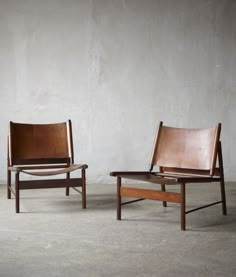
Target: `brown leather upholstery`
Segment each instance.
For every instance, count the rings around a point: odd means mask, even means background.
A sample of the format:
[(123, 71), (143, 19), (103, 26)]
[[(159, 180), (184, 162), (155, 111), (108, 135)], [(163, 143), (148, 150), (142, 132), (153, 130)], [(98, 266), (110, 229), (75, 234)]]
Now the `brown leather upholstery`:
[(10, 156), (12, 164), (17, 164), (19, 160), (23, 160), (26, 164), (28, 159), (35, 159), (66, 158), (70, 158), (69, 151), (69, 144), (67, 132), (67, 123), (47, 124), (35, 125), (37, 124), (28, 124), (16, 123), (10, 122), (10, 136), (11, 156)]
[(203, 129), (189, 129), (175, 128), (163, 126), (160, 126), (160, 130), (157, 137), (153, 154), (152, 165), (157, 165), (163, 167), (170, 167), (182, 169), (209, 170), (210, 174), (213, 175), (213, 169), (215, 168), (218, 138), (220, 133), (220, 125), (218, 125), (217, 128)]
[[(51, 124), (36, 124), (16, 123), (10, 122), (8, 144), (8, 198), (11, 198), (11, 192), (16, 193), (16, 212), (19, 212), (19, 191), (22, 189), (47, 188), (66, 187), (66, 195), (69, 195), (69, 187), (82, 186), (82, 207), (86, 208), (85, 174), (86, 164), (74, 164), (72, 130), (72, 125), (70, 119), (66, 122)], [(22, 181), (19, 177), (20, 173), (29, 174), (35, 176), (49, 176), (62, 174), (66, 174), (66, 178), (45, 181), (32, 180)], [(70, 172), (74, 171), (79, 169), (81, 172), (81, 178), (70, 178)], [(12, 189), (11, 182), (11, 172), (14, 172), (16, 176), (15, 191)]]
[[(111, 172), (110, 175), (117, 177), (117, 219), (121, 220), (121, 206), (126, 204), (145, 199), (149, 199), (162, 200), (165, 207), (167, 201), (175, 202), (181, 204), (181, 229), (185, 231), (185, 214), (203, 208), (220, 203), (222, 204), (223, 214), (226, 214), (226, 205), (224, 183), (223, 162), (220, 138), (221, 124), (218, 124), (215, 128), (203, 129), (196, 129), (176, 128), (165, 126), (160, 122), (154, 145), (150, 171), (135, 171)], [(217, 202), (189, 211), (185, 211), (185, 185), (188, 183), (206, 183), (208, 182), (220, 182), (221, 188), (221, 200)], [(123, 187), (121, 184), (121, 178), (130, 179), (160, 184), (161, 186), (161, 191), (151, 190), (129, 187)], [(166, 192), (166, 185), (175, 185), (180, 185), (181, 191), (177, 197), (175, 192), (174, 194)], [(121, 203), (121, 196), (140, 198), (132, 201)], [(152, 171), (155, 166), (159, 166), (159, 171)], [(218, 158), (218, 167), (216, 167), (217, 156)]]

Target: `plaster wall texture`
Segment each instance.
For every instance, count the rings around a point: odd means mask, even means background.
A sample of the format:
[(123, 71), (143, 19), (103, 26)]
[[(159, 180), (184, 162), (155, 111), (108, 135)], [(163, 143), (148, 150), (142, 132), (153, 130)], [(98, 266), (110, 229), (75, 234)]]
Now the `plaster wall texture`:
[(75, 161), (88, 163), (88, 182), (105, 183), (115, 182), (113, 178), (109, 177), (109, 172), (115, 170), (148, 170), (154, 137), (159, 121), (171, 126), (201, 128), (215, 126), (218, 122), (222, 122), (222, 140), (226, 180), (236, 180), (236, 78), (236, 1), (230, 0), (144, 0), (40, 0), (0, 0), (0, 118), (1, 122), (0, 141), (0, 182), (6, 182), (7, 133), (9, 121), (42, 123), (64, 121), (70, 118), (73, 124), (74, 135)]

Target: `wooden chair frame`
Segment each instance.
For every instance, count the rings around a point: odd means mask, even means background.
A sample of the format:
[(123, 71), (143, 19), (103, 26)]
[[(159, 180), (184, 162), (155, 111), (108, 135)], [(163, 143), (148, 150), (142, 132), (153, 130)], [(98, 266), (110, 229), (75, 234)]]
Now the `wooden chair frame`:
[[(222, 209), (223, 215), (227, 214), (222, 152), (220, 137), (221, 126), (220, 122), (216, 128), (206, 129), (190, 129), (176, 128), (164, 126), (162, 122), (160, 122), (156, 138), (151, 163), (150, 171), (133, 171), (111, 172), (110, 175), (117, 177), (117, 220), (121, 220), (121, 206), (143, 200), (147, 199), (163, 201), (163, 207), (167, 207), (167, 202), (179, 203), (181, 207), (180, 217), (181, 223), (181, 230), (186, 230), (186, 214), (205, 208), (218, 204), (222, 204)], [(187, 183), (208, 183), (211, 182), (219, 182), (221, 190), (221, 200), (216, 202), (186, 211), (186, 199), (185, 188)], [(122, 186), (122, 178), (154, 183), (160, 184), (162, 190), (147, 189), (132, 187)], [(180, 185), (180, 192), (166, 192), (166, 185)], [(138, 199), (122, 202), (122, 197), (130, 197)], [(159, 172), (153, 171), (154, 166), (159, 166)], [(218, 167), (215, 166), (218, 159)]]
[[(10, 122), (8, 141), (7, 178), (7, 191), (8, 199), (11, 199), (11, 194), (15, 194), (15, 201), (16, 213), (20, 213), (20, 190), (47, 188), (66, 188), (66, 195), (69, 196), (69, 191), (70, 187), (82, 194), (82, 208), (86, 209), (86, 170), (88, 166), (85, 164), (75, 164), (74, 161), (72, 126), (71, 119), (66, 122), (51, 124), (34, 124), (16, 123)], [(71, 178), (71, 172), (75, 171), (80, 169), (81, 177)], [(40, 177), (51, 176), (55, 175), (63, 175), (63, 178), (49, 179), (43, 179)], [(31, 175), (35, 178), (27, 180), (21, 180), (20, 177), (23, 174)], [(12, 174), (15, 174), (15, 190), (12, 186)], [(78, 191), (77, 187), (81, 187), (82, 191)]]

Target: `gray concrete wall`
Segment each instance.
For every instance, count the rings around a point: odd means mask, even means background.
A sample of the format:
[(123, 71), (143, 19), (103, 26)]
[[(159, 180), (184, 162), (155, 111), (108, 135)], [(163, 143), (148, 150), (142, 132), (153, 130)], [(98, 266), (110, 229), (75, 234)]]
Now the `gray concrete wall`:
[(136, 169), (148, 169), (154, 136), (159, 121), (178, 127), (204, 127), (213, 126), (222, 121), (222, 138), (226, 180), (236, 180), (236, 79), (236, 1), (232, 0), (70, 0), (0, 0), (0, 118), (1, 122), (0, 141), (0, 180), (6, 181), (6, 140), (9, 120), (38, 123), (63, 121), (72, 118), (74, 128), (75, 160), (89, 163), (88, 182), (115, 182), (108, 174), (111, 170)]

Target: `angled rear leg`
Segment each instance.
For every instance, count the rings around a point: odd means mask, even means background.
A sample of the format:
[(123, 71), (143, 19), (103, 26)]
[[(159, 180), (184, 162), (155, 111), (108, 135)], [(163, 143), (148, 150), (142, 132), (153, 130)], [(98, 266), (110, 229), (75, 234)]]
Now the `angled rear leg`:
[(226, 199), (225, 192), (225, 184), (224, 179), (223, 162), (222, 151), (221, 142), (219, 142), (218, 153), (218, 159), (219, 163), (220, 173), (221, 181), (220, 179), (221, 193), (222, 209), (222, 211), (223, 215), (227, 215)]
[(223, 215), (227, 215), (226, 199), (225, 192), (225, 186), (224, 179), (222, 179), (220, 183), (221, 189), (221, 193), (222, 207), (222, 211)]

